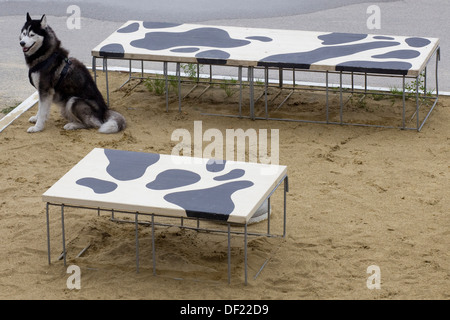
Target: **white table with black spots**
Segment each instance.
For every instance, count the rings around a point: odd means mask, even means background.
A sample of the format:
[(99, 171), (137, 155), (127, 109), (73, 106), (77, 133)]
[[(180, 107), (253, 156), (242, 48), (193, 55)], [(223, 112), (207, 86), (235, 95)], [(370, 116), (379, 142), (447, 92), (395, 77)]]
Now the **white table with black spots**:
[[(267, 98), (267, 88), (269, 84), (269, 69), (278, 69), (280, 73), (279, 81), (282, 86), (282, 70), (293, 70), (295, 87), (295, 71), (324, 73), (327, 98), (324, 119), (317, 121), (296, 119), (300, 121), (337, 124), (354, 124), (345, 122), (343, 118), (343, 75), (350, 75), (352, 80), (351, 92), (354, 92), (353, 83), (355, 74), (364, 76), (364, 93), (367, 94), (367, 76), (399, 78), (402, 82), (403, 104), (402, 122), (397, 128), (412, 129), (420, 131), (437, 103), (439, 94), (438, 83), (438, 63), (440, 56), (440, 42), (438, 38), (329, 32), (320, 32), (202, 25), (138, 21), (128, 21), (92, 50), (94, 74), (96, 71), (96, 59), (102, 57), (106, 73), (107, 98), (109, 103), (108, 74), (107, 59), (122, 59), (130, 61), (130, 80), (131, 78), (131, 60), (141, 60), (143, 78), (143, 61), (156, 61), (163, 62), (163, 71), (166, 82), (166, 112), (169, 108), (168, 91), (168, 63), (176, 63), (176, 73), (178, 80), (178, 107), (181, 112), (180, 63), (238, 67), (238, 76), (240, 91), (239, 115), (229, 115), (242, 117), (242, 69), (247, 67), (250, 105), (248, 118), (259, 119), (285, 120), (270, 117)], [(254, 81), (254, 68), (264, 69), (265, 87), (265, 116), (255, 116)], [(330, 121), (328, 95), (329, 89), (329, 77), (331, 73), (339, 75), (340, 101), (339, 121)], [(416, 98), (416, 127), (408, 127), (405, 118), (406, 79), (416, 80), (415, 94)], [(420, 77), (424, 77), (424, 84), (427, 85), (427, 68), (432, 56), (436, 56), (435, 75), (436, 93), (430, 97), (425, 92), (420, 96), (419, 89)], [(420, 106), (419, 96), (426, 99), (435, 99), (422, 121), (419, 114)], [(369, 124), (355, 123), (355, 125), (375, 126)]]
[[(136, 270), (139, 271), (139, 254), (138, 225), (140, 216), (151, 217), (153, 271), (156, 275), (156, 264), (154, 228), (157, 223), (154, 218), (165, 217), (180, 219), (181, 223), (178, 227), (184, 227), (183, 219), (197, 219), (197, 229), (228, 234), (228, 279), (230, 283), (230, 244), (231, 234), (239, 234), (244, 236), (244, 252), (245, 284), (247, 284), (247, 239), (249, 235), (273, 237), (286, 237), (286, 194), (288, 190), (287, 166), (188, 157), (108, 149), (95, 148), (81, 160), (42, 195), (42, 199), (46, 203), (48, 260), (51, 264), (50, 248), (49, 206), (58, 206), (61, 210), (62, 240), (64, 264), (66, 266), (66, 254), (64, 216), (64, 208), (83, 208), (129, 214), (135, 216), (136, 238)], [(284, 203), (281, 235), (270, 232), (270, 197), (284, 182)], [(268, 200), (267, 232), (256, 234), (248, 232), (248, 221), (266, 200)], [(200, 228), (199, 221), (218, 221), (227, 226), (225, 230), (206, 229)], [(232, 226), (241, 227), (240, 231), (231, 231)]]

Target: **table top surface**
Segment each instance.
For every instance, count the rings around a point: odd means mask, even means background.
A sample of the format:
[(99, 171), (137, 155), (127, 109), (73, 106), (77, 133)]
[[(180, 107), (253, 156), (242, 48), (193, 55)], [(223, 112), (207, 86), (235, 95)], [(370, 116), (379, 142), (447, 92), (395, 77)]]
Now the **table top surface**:
[(177, 217), (201, 218), (245, 224), (287, 174), (287, 166), (267, 165), (255, 163), (207, 159), (107, 149), (95, 148), (81, 160), (68, 172), (42, 195), (43, 201), (55, 204), (61, 204), (95, 208), (110, 209)]
[(255, 67), (265, 67), (288, 68), (328, 71), (364, 72), (372, 73), (417, 76), (423, 71), (430, 58), (439, 46), (439, 39), (422, 37), (307, 31), (235, 27), (136, 21), (128, 21), (116, 31), (92, 50), (92, 55), (96, 57), (157, 61)]

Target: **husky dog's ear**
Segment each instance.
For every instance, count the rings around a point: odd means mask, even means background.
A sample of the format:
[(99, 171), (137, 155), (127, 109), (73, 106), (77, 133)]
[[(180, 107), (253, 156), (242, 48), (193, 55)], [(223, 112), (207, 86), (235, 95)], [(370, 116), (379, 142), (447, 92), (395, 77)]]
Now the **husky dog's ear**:
[(40, 21), (41, 27), (42, 28), (48, 27), (47, 26), (47, 20), (45, 14), (44, 14), (41, 19)]
[(27, 21), (28, 22), (32, 20), (32, 19), (27, 11), (27, 17), (26, 15)]

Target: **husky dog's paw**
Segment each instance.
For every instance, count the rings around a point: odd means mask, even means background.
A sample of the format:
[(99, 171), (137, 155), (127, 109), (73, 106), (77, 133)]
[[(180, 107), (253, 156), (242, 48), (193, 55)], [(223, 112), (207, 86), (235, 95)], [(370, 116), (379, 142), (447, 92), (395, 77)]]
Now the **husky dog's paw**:
[(29, 118), (29, 122), (34, 123), (38, 122), (37, 121), (37, 116), (33, 116)]
[(33, 133), (38, 132), (43, 130), (43, 128), (42, 127), (34, 126), (29, 128), (28, 128), (27, 132), (29, 133)]
[(70, 122), (70, 123), (65, 124), (63, 128), (66, 130), (74, 130), (86, 128), (85, 127), (83, 124), (74, 122)]

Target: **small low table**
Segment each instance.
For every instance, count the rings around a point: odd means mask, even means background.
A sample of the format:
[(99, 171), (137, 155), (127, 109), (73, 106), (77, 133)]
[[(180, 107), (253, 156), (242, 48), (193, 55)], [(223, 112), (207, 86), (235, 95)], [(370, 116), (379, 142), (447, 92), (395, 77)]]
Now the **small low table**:
[[(48, 248), (48, 262), (51, 263), (50, 250), (49, 206), (53, 205), (61, 207), (62, 238), (64, 265), (66, 265), (64, 214), (64, 207), (86, 208), (131, 214), (135, 216), (136, 234), (136, 267), (139, 272), (139, 250), (138, 231), (139, 215), (151, 216), (153, 272), (156, 275), (155, 242), (154, 231), (155, 217), (181, 218), (181, 228), (183, 219), (191, 219), (213, 221), (221, 221), (227, 225), (228, 243), (228, 279), (230, 283), (230, 233), (244, 234), (245, 282), (247, 284), (247, 238), (249, 234), (263, 236), (286, 236), (286, 192), (288, 192), (288, 179), (286, 166), (197, 158), (149, 153), (95, 148), (50, 188), (41, 196), (46, 205)], [(283, 235), (270, 234), (270, 197), (284, 181)], [(268, 224), (267, 233), (261, 234), (249, 233), (247, 227), (250, 219), (266, 200), (268, 200)], [(231, 225), (243, 226), (244, 232), (231, 232)], [(198, 223), (198, 230), (224, 232), (217, 230), (200, 228)]]

